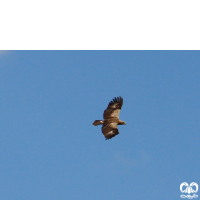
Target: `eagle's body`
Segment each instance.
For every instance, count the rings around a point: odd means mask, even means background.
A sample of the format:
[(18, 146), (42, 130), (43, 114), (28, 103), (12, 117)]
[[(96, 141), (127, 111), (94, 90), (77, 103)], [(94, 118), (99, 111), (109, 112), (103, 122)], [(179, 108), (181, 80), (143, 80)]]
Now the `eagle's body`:
[(95, 120), (93, 124), (95, 126), (99, 125), (103, 125), (102, 128), (102, 132), (104, 136), (106, 139), (110, 139), (119, 133), (117, 126), (126, 124), (125, 122), (120, 120), (119, 118), (119, 114), (122, 106), (123, 104), (123, 98), (121, 97), (115, 97), (109, 104), (107, 108), (104, 112), (103, 116), (104, 120)]

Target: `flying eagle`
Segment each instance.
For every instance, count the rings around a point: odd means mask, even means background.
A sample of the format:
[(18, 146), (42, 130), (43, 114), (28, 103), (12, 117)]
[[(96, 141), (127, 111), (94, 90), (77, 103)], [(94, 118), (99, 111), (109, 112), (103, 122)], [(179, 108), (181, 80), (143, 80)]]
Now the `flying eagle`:
[(110, 139), (115, 136), (119, 134), (119, 132), (117, 126), (118, 125), (123, 125), (127, 124), (125, 122), (120, 120), (119, 118), (119, 114), (122, 106), (123, 104), (123, 99), (120, 95), (119, 97), (115, 97), (112, 101), (111, 100), (107, 108), (104, 112), (103, 116), (104, 120), (95, 120), (93, 123), (94, 126), (101, 125), (103, 124), (102, 128), (102, 132), (104, 136), (107, 139), (105, 140)]

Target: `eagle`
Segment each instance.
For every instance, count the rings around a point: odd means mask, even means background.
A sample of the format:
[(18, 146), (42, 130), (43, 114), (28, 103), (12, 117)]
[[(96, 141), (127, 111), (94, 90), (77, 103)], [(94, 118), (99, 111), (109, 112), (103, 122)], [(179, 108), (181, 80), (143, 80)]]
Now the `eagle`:
[(95, 120), (93, 123), (94, 126), (100, 125), (104, 125), (102, 127), (102, 132), (106, 140), (111, 138), (114, 137), (119, 134), (119, 132), (117, 126), (120, 125), (126, 125), (126, 122), (120, 120), (119, 118), (119, 114), (123, 104), (123, 99), (120, 95), (119, 97), (115, 97), (112, 101), (109, 102), (108, 106), (104, 112), (103, 116), (104, 120)]

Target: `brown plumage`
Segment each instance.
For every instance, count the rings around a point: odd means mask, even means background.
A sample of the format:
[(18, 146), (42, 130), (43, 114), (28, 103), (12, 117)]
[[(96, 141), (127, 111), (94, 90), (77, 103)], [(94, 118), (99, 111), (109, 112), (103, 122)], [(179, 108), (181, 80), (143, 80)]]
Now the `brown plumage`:
[(122, 106), (123, 104), (123, 99), (120, 95), (119, 97), (115, 97), (112, 101), (111, 100), (107, 108), (104, 112), (103, 116), (104, 120), (95, 120), (93, 123), (94, 126), (100, 125), (104, 125), (102, 127), (102, 132), (104, 136), (107, 139), (105, 140), (110, 139), (115, 136), (119, 134), (118, 128), (117, 127), (118, 125), (122, 125), (126, 124), (125, 122), (120, 120), (119, 118), (119, 114)]

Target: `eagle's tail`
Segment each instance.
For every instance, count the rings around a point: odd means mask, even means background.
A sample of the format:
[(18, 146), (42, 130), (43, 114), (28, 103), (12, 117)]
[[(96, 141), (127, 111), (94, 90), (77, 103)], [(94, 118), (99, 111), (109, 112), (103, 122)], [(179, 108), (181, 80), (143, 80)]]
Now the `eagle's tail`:
[(94, 126), (100, 125), (104, 123), (104, 120), (95, 120), (93, 123)]

